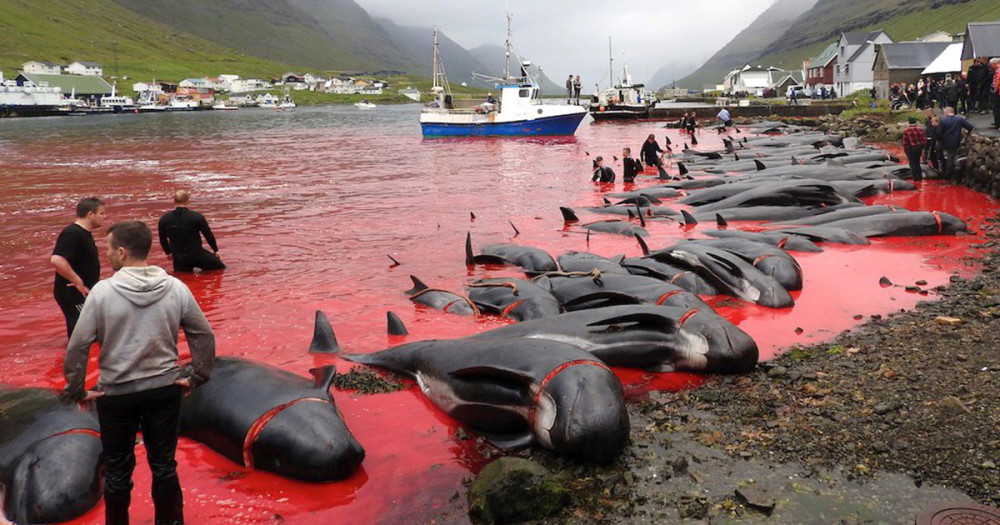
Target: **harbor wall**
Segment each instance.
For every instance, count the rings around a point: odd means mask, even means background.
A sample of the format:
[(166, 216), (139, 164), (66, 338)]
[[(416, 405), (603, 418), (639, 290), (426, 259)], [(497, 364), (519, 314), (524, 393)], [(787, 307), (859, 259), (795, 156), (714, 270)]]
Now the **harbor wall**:
[[(770, 116), (783, 117), (796, 117), (813, 118), (828, 115), (838, 115), (852, 106), (848, 104), (831, 103), (829, 104), (815, 104), (791, 106), (787, 105), (754, 105), (745, 107), (731, 106), (726, 106), (734, 118), (749, 117), (766, 117)], [(695, 112), (697, 119), (714, 119), (723, 107), (717, 106), (697, 106), (690, 107), (653, 108), (651, 118), (671, 120), (680, 118), (686, 113)]]

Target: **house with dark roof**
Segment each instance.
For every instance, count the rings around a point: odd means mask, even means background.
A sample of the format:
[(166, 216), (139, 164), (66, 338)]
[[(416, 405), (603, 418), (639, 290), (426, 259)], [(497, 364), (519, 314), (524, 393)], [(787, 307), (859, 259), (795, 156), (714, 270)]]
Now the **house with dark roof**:
[(975, 58), (982, 57), (995, 58), (1000, 57), (1000, 21), (995, 22), (979, 23), (969, 23), (967, 27), (964, 44), (962, 52), (963, 71), (967, 71), (972, 62)]
[(905, 42), (899, 43), (881, 44), (877, 46), (876, 55), (872, 68), (873, 80), (877, 98), (888, 99), (891, 85), (916, 83), (921, 76), (923, 71), (952, 44), (948, 42)]
[(65, 69), (66, 74), (84, 75), (103, 76), (103, 69), (100, 64), (93, 62), (85, 62), (77, 61), (68, 65)]
[(877, 45), (894, 42), (882, 29), (870, 32), (858, 31), (842, 33), (837, 43), (837, 63), (834, 69), (834, 83), (837, 93), (841, 96), (846, 96), (858, 91), (867, 91), (873, 87), (873, 67)]
[(833, 42), (818, 55), (812, 58), (805, 63), (803, 68), (806, 73), (805, 84), (811, 87), (826, 86), (831, 87), (834, 82), (834, 70), (837, 60), (838, 42)]

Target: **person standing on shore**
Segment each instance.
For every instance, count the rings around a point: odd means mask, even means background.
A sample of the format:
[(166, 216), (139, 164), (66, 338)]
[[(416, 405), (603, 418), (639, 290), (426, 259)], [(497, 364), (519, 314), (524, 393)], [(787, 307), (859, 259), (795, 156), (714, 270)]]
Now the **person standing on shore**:
[[(65, 386), (64, 397), (69, 401), (96, 401), (103, 451), (105, 520), (108, 525), (128, 524), (137, 431), (141, 428), (152, 477), (152, 494), (156, 524), (183, 524), (183, 499), (175, 462), (182, 394), (209, 380), (215, 357), (215, 338), (208, 322), (188, 288), (161, 268), (147, 264), (147, 257), (152, 245), (152, 231), (144, 222), (127, 220), (109, 228), (107, 255), (115, 273), (112, 277), (95, 285), (81, 313), (79, 322), (67, 346), (64, 363)], [(96, 341), (100, 344), (99, 377), (96, 390), (87, 391), (85, 385), (91, 344)], [(180, 327), (184, 330), (192, 356), (191, 373), (182, 372), (178, 364), (177, 338)]]
[(567, 94), (567, 104), (573, 104), (574, 85), (574, 81), (573, 76), (571, 73), (565, 83)]
[(581, 77), (578, 74), (572, 84), (575, 103), (576, 105), (580, 105), (580, 98), (582, 87)]
[(631, 151), (629, 147), (625, 147), (622, 152), (623, 158), (623, 183), (633, 183), (636, 177), (643, 169), (641, 163), (636, 159), (631, 156)]
[(944, 161), (943, 170), (946, 176), (953, 176), (955, 172), (957, 151), (961, 144), (963, 137), (962, 129), (972, 132), (974, 126), (963, 117), (956, 115), (954, 107), (947, 107), (944, 112), (944, 116), (936, 128), (931, 142), (939, 147), (943, 154)]
[(984, 66), (980, 58), (975, 58), (972, 65), (968, 68), (967, 79), (968, 89), (969, 93), (967, 106), (970, 112), (981, 112), (983, 108), (979, 105), (981, 80), (984, 72)]
[(100, 279), (100, 260), (92, 232), (103, 224), (106, 209), (104, 202), (94, 196), (80, 200), (76, 207), (76, 220), (61, 231), (50, 258), (50, 263), (56, 270), (53, 295), (65, 318), (68, 338), (72, 335), (87, 296)]
[(1000, 129), (1000, 58), (995, 58), (990, 61), (990, 67), (993, 73), (992, 78), (992, 82), (990, 90), (994, 120), (992, 127), (994, 129)]
[(732, 119), (730, 112), (725, 107), (718, 113), (717, 118), (721, 121), (723, 128), (728, 128), (733, 126)]
[(911, 116), (908, 120), (910, 126), (903, 132), (903, 148), (907, 158), (911, 171), (914, 182), (923, 180), (921, 165), (921, 155), (926, 145), (926, 137), (924, 129), (918, 125), (916, 117)]
[[(226, 265), (219, 258), (216, 240), (203, 215), (187, 208), (191, 193), (187, 190), (178, 190), (174, 196), (175, 210), (167, 213), (161, 218), (158, 224), (159, 241), (163, 250), (173, 261), (174, 272), (192, 272), (196, 267), (206, 271), (211, 270), (225, 269)], [(212, 249), (211, 253), (202, 248), (201, 235)]]
[(657, 166), (660, 179), (669, 179), (669, 176), (665, 170), (659, 156), (663, 151), (656, 140), (654, 134), (650, 134), (647, 139), (643, 144), (641, 151), (641, 157), (644, 164), (648, 166)]

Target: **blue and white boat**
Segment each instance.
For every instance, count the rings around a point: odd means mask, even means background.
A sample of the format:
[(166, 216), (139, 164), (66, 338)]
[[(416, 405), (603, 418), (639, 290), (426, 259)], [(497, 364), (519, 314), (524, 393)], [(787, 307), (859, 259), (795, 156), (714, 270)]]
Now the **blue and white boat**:
[[(435, 100), (422, 110), (420, 118), (423, 137), (470, 136), (560, 136), (573, 135), (587, 114), (586, 110), (581, 106), (544, 103), (541, 97), (539, 87), (527, 71), (531, 62), (521, 61), (513, 52), (510, 36), (510, 17), (508, 13), (508, 33), (504, 79), (496, 79), (496, 87), (500, 92), (499, 101), (490, 100), (474, 107), (456, 108), (439, 53), (436, 29), (434, 33), (433, 86), (431, 90)], [(520, 76), (510, 76), (510, 59), (513, 54), (518, 61)]]

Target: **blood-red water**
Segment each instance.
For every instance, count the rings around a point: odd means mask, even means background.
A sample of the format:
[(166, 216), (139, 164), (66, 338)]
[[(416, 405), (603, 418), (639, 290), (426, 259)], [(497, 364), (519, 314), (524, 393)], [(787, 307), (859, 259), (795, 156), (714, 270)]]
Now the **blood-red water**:
[[(72, 220), (72, 205), (82, 196), (99, 195), (109, 203), (109, 221), (140, 218), (152, 224), (171, 207), (169, 196), (177, 188), (193, 189), (193, 207), (209, 217), (229, 270), (180, 277), (190, 286), (217, 333), (219, 354), (252, 357), (304, 375), (313, 366), (332, 363), (346, 371), (351, 365), (334, 357), (307, 355), (315, 309), (328, 313), (347, 352), (371, 352), (408, 340), (460, 337), (506, 323), (500, 319), (459, 317), (415, 306), (404, 295), (410, 273), (437, 287), (459, 291), (473, 278), (518, 274), (513, 269), (465, 268), (463, 254), (464, 235), (471, 230), (475, 245), (512, 240), (558, 252), (586, 249), (607, 256), (640, 254), (633, 239), (595, 234), (589, 238), (563, 223), (557, 206), (600, 204), (603, 190), (589, 183), (591, 158), (603, 154), (620, 175), (622, 146), (638, 147), (649, 132), (682, 144), (682, 136), (655, 123), (584, 125), (575, 138), (421, 140), (414, 105), (359, 113), (350, 108), (319, 108), (279, 114), (261, 111), (0, 121), (0, 192), (8, 197), (0, 215), (0, 357), (3, 387), (62, 386), (63, 320), (51, 297), (52, 270), (46, 262), (58, 231)], [(182, 438), (178, 458), (189, 523), (315, 523), (402, 522), (444, 514), (461, 520), (463, 481), (484, 462), (475, 442), (456, 439), (457, 426), (413, 389), (368, 397), (334, 390), (336, 402), (368, 455), (361, 470), (347, 481), (310, 485), (239, 467), (199, 444)], [(822, 254), (797, 254), (806, 278), (793, 309), (775, 310), (729, 301), (718, 310), (756, 338), (765, 359), (791, 344), (822, 341), (858, 323), (854, 318), (913, 307), (923, 296), (877, 283), (882, 275), (903, 286), (925, 279), (924, 290), (946, 283), (953, 271), (973, 271), (963, 260), (979, 236), (880, 239), (865, 247), (827, 246)], [(927, 181), (920, 190), (871, 200), (916, 209), (938, 209), (966, 218), (974, 232), (995, 212), (996, 202), (965, 188)], [(698, 375), (618, 371), (631, 393), (698, 384)], [(150, 479), (140, 446), (132, 511), (137, 523), (151, 522)], [(663, 247), (680, 238), (699, 237), (704, 224), (687, 231), (673, 223), (649, 221), (651, 247)], [(385, 311), (398, 312), (411, 331), (408, 337), (385, 336)], [(103, 510), (100, 506), (73, 523), (99, 523)], [(715, 133), (701, 133), (702, 149), (720, 147)], [(160, 249), (154, 248), (152, 263), (168, 265)], [(521, 230), (515, 240), (508, 218)], [(394, 268), (386, 253), (403, 263)]]

